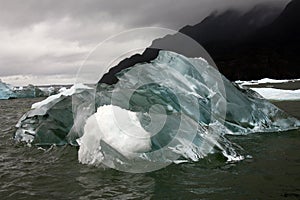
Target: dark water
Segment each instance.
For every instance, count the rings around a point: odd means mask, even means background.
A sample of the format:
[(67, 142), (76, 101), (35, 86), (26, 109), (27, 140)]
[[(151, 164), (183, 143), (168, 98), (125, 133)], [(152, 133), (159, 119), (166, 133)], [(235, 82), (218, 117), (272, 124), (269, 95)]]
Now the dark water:
[[(280, 133), (262, 134), (254, 134), (247, 136), (237, 136), (228, 138), (243, 147), (246, 153), (254, 157), (235, 164), (225, 163), (223, 157), (219, 155), (213, 155), (197, 163), (173, 165), (159, 171), (145, 174), (132, 174), (120, 172), (113, 170), (86, 166), (78, 163), (77, 158), (77, 149), (69, 146), (61, 147), (54, 147), (44, 150), (15, 143), (12, 139), (15, 124), (24, 112), (29, 109), (32, 103), (41, 99), (21, 99), (17, 100), (0, 100), (0, 199), (106, 199), (300, 199), (300, 130)], [(278, 105), (300, 119), (300, 111), (299, 102), (282, 102)]]

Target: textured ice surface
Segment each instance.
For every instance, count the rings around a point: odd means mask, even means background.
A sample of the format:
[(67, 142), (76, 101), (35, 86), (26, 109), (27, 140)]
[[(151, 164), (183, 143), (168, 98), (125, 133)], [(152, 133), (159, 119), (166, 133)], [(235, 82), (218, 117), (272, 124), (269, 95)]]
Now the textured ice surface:
[[(235, 86), (224, 77), (220, 76), (219, 72), (202, 59), (188, 59), (181, 55), (170, 52), (161, 51), (158, 58), (149, 63), (138, 64), (131, 68), (126, 70), (119, 74), (119, 82), (112, 88), (108, 88), (104, 85), (99, 87), (98, 106), (111, 103), (116, 106), (135, 112), (140, 119), (141, 124), (151, 135), (151, 150), (136, 155), (135, 161), (146, 162), (150, 160), (157, 163), (171, 161), (176, 162), (177, 158), (196, 161), (215, 151), (220, 151), (230, 160), (238, 160), (243, 159), (224, 136), (228, 134), (247, 134), (255, 132), (268, 132), (288, 130), (297, 128), (299, 124), (298, 120), (290, 117), (282, 111), (253, 91)], [(118, 149), (103, 150), (100, 139), (96, 141), (95, 132), (85, 129), (84, 136), (80, 140), (85, 153), (79, 155), (79, 160), (83, 163), (92, 163), (104, 159), (103, 152), (108, 155), (114, 151), (114, 155), (104, 162), (113, 167), (119, 166), (119, 162), (126, 163), (131, 169), (135, 167), (136, 163), (130, 165), (128, 158), (116, 155), (124, 153)], [(109, 129), (107, 123), (100, 123), (102, 119), (98, 119), (100, 128), (105, 127), (112, 134), (122, 136), (122, 132)], [(160, 119), (149, 127), (149, 117), (151, 122)], [(103, 146), (112, 145), (104, 141)], [(106, 112), (99, 108), (98, 112)], [(94, 127), (98, 124), (94, 120)], [(155, 127), (159, 126), (158, 133)], [(155, 104), (161, 106), (155, 108)], [(164, 149), (162, 154), (159, 150)], [(118, 114), (114, 113), (117, 119)], [(98, 148), (88, 148), (89, 146)], [(102, 118), (105, 122), (107, 119)]]
[[(82, 163), (93, 164), (99, 164), (103, 161), (104, 157), (100, 144), (100, 140), (110, 145), (114, 149), (128, 159), (130, 159), (134, 157), (136, 153), (142, 152), (146, 152), (151, 150), (151, 133), (147, 132), (141, 125), (136, 113), (110, 105), (106, 105), (98, 108), (97, 113), (91, 116), (87, 121), (84, 132), (89, 134), (84, 134), (78, 141), (80, 148), (78, 154), (79, 159)], [(114, 116), (116, 114), (120, 116), (124, 116), (121, 122), (124, 126), (117, 123)]]
[(20, 98), (27, 98), (42, 97), (50, 96), (48, 95), (54, 93), (45, 92), (38, 88), (38, 87), (31, 85), (29, 85), (25, 87), (14, 87), (10, 85), (5, 83), (0, 80), (0, 99)]
[(16, 98), (27, 98), (44, 97), (49, 96), (48, 93), (43, 92), (43, 91), (36, 86), (30, 85), (29, 85), (25, 87), (22, 87), (22, 89), (14, 89), (14, 92), (13, 90), (15, 97)]
[(12, 86), (9, 85), (5, 83), (0, 80), (0, 99), (5, 99), (14, 98), (15, 96), (12, 90)]
[[(168, 162), (174, 162), (197, 161), (210, 153), (220, 152), (230, 160), (240, 160), (242, 157), (231, 142), (226, 139), (226, 134), (247, 134), (257, 132), (269, 132), (289, 130), (298, 128), (300, 124), (298, 120), (289, 116), (255, 92), (232, 84), (214, 68), (209, 65), (205, 60), (188, 58), (178, 54), (166, 51), (161, 51), (156, 59), (148, 63), (141, 63), (125, 70), (118, 74), (118, 83), (114, 85), (99, 84), (96, 93), (84, 87), (65, 91), (63, 95), (58, 95), (49, 98), (43, 102), (33, 105), (33, 109), (24, 115), (17, 125), (16, 139), (40, 145), (74, 143), (78, 139), (80, 147), (79, 154), (80, 163), (97, 164), (103, 162), (110, 167), (123, 166), (134, 169), (143, 166), (154, 167), (150, 165), (154, 162), (156, 166)], [(119, 117), (121, 116), (127, 110), (129, 119)], [(148, 132), (151, 136), (149, 144)], [(71, 95), (73, 99), (73, 110)]]
[(74, 123), (74, 120), (72, 110), (72, 95), (77, 95), (79, 96), (84, 95), (89, 92), (89, 87), (81, 84), (77, 84), (71, 88), (60, 93), (49, 97), (41, 102), (36, 103), (32, 105), (32, 110), (23, 115), (19, 121), (16, 126), (18, 128), (14, 136), (16, 140), (29, 143), (34, 143), (38, 145), (64, 144), (68, 143), (72, 143), (76, 139), (68, 139), (67, 135), (70, 131)]

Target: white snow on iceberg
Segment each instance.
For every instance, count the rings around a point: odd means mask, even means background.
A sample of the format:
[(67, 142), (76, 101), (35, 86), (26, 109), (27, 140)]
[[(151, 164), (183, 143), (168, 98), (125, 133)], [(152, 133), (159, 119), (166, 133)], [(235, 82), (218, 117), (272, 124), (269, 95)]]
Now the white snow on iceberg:
[(65, 97), (73, 95), (76, 91), (80, 90), (84, 90), (91, 89), (91, 88), (83, 84), (74, 84), (70, 89), (62, 88), (60, 91), (60, 93), (50, 96), (46, 99), (40, 102), (38, 102), (32, 105), (31, 107), (32, 109), (36, 109), (40, 108), (45, 105), (49, 104), (51, 102), (56, 102), (61, 96), (65, 96)]
[(289, 79), (279, 80), (267, 78), (265, 78), (260, 80), (244, 81), (235, 81), (235, 83), (236, 83), (243, 86), (247, 86), (263, 84), (269, 83), (273, 84), (272, 83), (276, 84), (280, 83), (284, 83), (300, 81), (300, 79)]
[[(97, 112), (88, 119), (87, 120), (84, 130), (85, 134), (81, 138), (77, 140), (80, 145), (78, 156), (79, 161), (84, 164), (100, 164), (104, 158), (100, 144), (101, 140), (108, 144), (117, 151), (124, 156), (129, 159), (133, 158), (140, 152), (146, 152), (151, 150), (151, 133), (145, 131), (141, 125), (139, 120), (135, 112), (128, 111), (119, 107), (110, 105), (99, 107)], [(119, 116), (123, 116), (121, 121), (122, 125), (114, 119), (116, 114)]]
[(295, 101), (300, 100), (300, 89), (296, 90), (286, 90), (271, 88), (250, 88), (253, 90), (260, 94), (260, 95), (266, 99), (270, 100), (279, 101)]

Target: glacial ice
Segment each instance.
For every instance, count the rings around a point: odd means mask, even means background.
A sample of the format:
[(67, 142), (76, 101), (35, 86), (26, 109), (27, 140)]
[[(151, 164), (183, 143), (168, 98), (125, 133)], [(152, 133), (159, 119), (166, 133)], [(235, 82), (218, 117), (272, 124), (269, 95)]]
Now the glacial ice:
[(0, 99), (7, 99), (15, 97), (15, 96), (12, 90), (12, 86), (9, 85), (5, 83), (0, 80)]
[(43, 97), (48, 96), (48, 94), (43, 92), (42, 90), (37, 87), (33, 85), (29, 85), (25, 87), (22, 87), (22, 89), (18, 89), (14, 88), (13, 92), (15, 96), (15, 98), (28, 98)]
[(39, 88), (36, 86), (30, 85), (23, 87), (14, 87), (10, 85), (5, 83), (0, 80), (0, 99), (4, 99), (21, 98), (26, 98), (45, 97), (49, 96), (56, 93), (54, 92), (56, 91), (43, 91)]
[(68, 139), (67, 135), (70, 131), (74, 123), (73, 113), (72, 112), (72, 95), (85, 95), (91, 88), (82, 84), (77, 84), (69, 89), (65, 90), (59, 94), (53, 95), (42, 101), (32, 105), (32, 109), (23, 115), (20, 119), (16, 126), (17, 128), (14, 138), (18, 141), (29, 143), (33, 143), (37, 145), (50, 145), (55, 144), (60, 145), (73, 142)]
[(236, 83), (243, 86), (250, 86), (255, 85), (264, 84), (268, 83), (273, 84), (283, 83), (294, 82), (300, 81), (300, 79), (289, 79), (279, 80), (267, 78), (266, 78), (259, 80), (245, 81), (241, 81), (239, 80), (234, 82)]
[(300, 90), (285, 90), (273, 88), (250, 88), (255, 91), (265, 98), (269, 100), (278, 101), (299, 101), (300, 99)]
[(160, 51), (159, 56), (149, 63), (140, 63), (117, 74), (118, 82), (114, 85), (98, 84), (96, 90), (83, 85), (78, 88), (67, 90), (62, 94), (51, 97), (40, 103), (33, 105), (32, 109), (22, 117), (17, 125), (18, 130), (15, 135), (16, 140), (29, 142), (38, 145), (63, 144), (69, 143), (75, 145), (80, 144), (78, 158), (81, 163), (97, 165), (103, 163), (108, 166), (124, 170), (135, 171), (144, 167), (153, 168), (153, 162), (157, 167), (166, 163), (175, 162), (196, 161), (214, 152), (220, 152), (230, 160), (239, 160), (243, 158), (239, 151), (225, 136), (229, 134), (241, 135), (258, 132), (271, 132), (297, 129), (300, 125), (298, 120), (289, 116), (255, 92), (232, 83), (223, 76), (203, 59), (187, 58), (177, 53), (166, 51)]
[[(141, 152), (146, 152), (151, 150), (151, 133), (147, 132), (141, 125), (137, 116), (135, 112), (128, 111), (124, 109), (110, 105), (106, 105), (98, 108), (97, 113), (93, 115), (88, 119), (86, 123), (84, 132), (89, 134), (84, 134), (78, 141), (80, 148), (78, 154), (81, 159), (81, 162), (85, 163), (100, 164), (104, 158), (104, 156), (101, 151), (101, 148), (99, 148), (100, 141), (103, 141), (108, 144), (114, 149), (124, 156), (129, 159), (134, 157), (136, 153)], [(123, 115), (124, 117), (121, 122), (125, 125), (121, 128), (119, 124), (114, 120), (114, 114)], [(92, 148), (94, 152), (89, 157)], [(127, 118), (127, 111), (129, 115)]]

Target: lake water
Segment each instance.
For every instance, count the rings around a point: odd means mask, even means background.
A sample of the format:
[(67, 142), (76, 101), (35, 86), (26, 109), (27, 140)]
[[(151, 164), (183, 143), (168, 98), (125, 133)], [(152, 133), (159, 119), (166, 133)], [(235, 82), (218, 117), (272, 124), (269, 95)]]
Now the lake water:
[[(300, 199), (300, 130), (277, 133), (253, 134), (246, 136), (228, 136), (230, 140), (235, 142), (243, 147), (244, 151), (253, 157), (238, 163), (231, 164), (226, 162), (221, 155), (212, 155), (196, 163), (174, 164), (155, 172), (140, 174), (125, 173), (113, 170), (79, 164), (77, 158), (77, 148), (69, 146), (55, 147), (45, 150), (15, 143), (12, 138), (14, 127), (20, 117), (30, 108), (31, 104), (42, 99), (13, 99), (13, 100), (0, 100), (0, 199), (83, 199), (206, 199)], [(277, 105), (296, 117), (300, 119), (300, 102), (278, 102)]]

